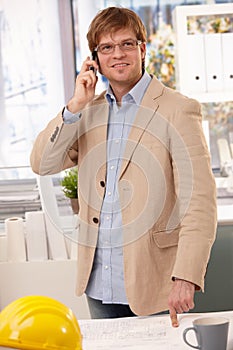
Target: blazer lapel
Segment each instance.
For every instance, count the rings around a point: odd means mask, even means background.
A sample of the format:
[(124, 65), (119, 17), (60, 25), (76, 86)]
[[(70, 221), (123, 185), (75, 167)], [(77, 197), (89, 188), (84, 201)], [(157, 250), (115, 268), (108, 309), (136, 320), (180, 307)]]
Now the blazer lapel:
[(122, 162), (120, 174), (120, 179), (123, 174), (132, 158), (133, 154), (143, 135), (143, 134), (149, 125), (152, 119), (156, 116), (156, 112), (159, 106), (158, 99), (162, 94), (164, 89), (164, 85), (162, 85), (154, 76), (144, 96), (140, 105), (133, 124), (130, 131), (125, 150)]

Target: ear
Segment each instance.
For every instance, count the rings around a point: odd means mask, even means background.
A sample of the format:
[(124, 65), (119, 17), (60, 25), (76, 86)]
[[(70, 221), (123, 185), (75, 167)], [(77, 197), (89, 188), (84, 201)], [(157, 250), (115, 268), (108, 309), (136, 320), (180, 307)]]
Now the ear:
[(146, 53), (146, 43), (144, 42), (140, 45), (141, 55), (142, 59), (145, 59)]

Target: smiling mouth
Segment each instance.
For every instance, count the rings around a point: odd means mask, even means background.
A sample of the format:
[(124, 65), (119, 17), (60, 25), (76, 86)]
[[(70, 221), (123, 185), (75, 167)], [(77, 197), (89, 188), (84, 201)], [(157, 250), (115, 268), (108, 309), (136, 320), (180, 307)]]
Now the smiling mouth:
[(112, 65), (112, 68), (120, 68), (128, 66), (128, 64), (124, 63), (119, 64), (121, 63)]

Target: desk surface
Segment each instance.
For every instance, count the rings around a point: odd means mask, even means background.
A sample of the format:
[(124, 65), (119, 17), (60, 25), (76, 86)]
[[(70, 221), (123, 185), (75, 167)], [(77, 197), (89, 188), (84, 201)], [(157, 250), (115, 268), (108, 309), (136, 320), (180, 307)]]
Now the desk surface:
[[(233, 311), (227, 311), (229, 312), (207, 313), (197, 313), (183, 314), (179, 316), (180, 327), (176, 328), (172, 328), (170, 322), (169, 315), (115, 319), (93, 320), (80, 320), (79, 322), (83, 338), (83, 350), (117, 350), (121, 349), (128, 350), (150, 350), (154, 349), (165, 350), (188, 350), (192, 349), (184, 343), (182, 336), (184, 329), (191, 326), (194, 319), (207, 316), (216, 316), (216, 315), (228, 318), (230, 322), (227, 350), (233, 350)], [(193, 334), (190, 334), (189, 340), (195, 344), (196, 344), (195, 339)]]

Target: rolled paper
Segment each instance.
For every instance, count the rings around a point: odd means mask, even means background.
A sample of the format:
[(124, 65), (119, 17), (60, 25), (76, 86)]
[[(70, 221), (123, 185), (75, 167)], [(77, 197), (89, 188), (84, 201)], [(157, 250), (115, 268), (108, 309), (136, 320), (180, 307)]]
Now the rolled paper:
[(15, 262), (26, 261), (26, 247), (25, 243), (24, 224), (23, 219), (19, 217), (12, 217), (5, 220), (6, 243), (7, 249), (7, 261), (11, 262)]
[(44, 214), (42, 211), (35, 211), (31, 212), (25, 212), (25, 226), (26, 236), (27, 256), (29, 261), (43, 261), (48, 259), (47, 239), (45, 223)]

